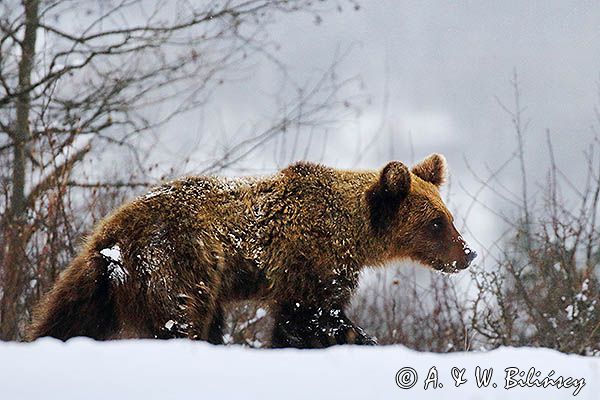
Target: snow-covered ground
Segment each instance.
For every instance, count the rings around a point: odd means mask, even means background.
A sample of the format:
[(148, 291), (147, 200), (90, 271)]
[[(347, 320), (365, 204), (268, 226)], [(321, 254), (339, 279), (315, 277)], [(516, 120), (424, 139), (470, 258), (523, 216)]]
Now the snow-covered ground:
[[(0, 343), (0, 398), (9, 400), (42, 399), (228, 399), (386, 399), (545, 399), (571, 399), (579, 386), (576, 399), (600, 399), (600, 358), (566, 355), (546, 349), (505, 348), (483, 353), (460, 353), (448, 354), (418, 353), (399, 346), (371, 347), (339, 346), (323, 350), (256, 350), (234, 346), (213, 346), (205, 343), (182, 340), (161, 341), (143, 340), (100, 342), (79, 338), (64, 343), (51, 339), (43, 339), (31, 344)], [(517, 372), (516, 368), (525, 373), (533, 368), (541, 374), (536, 379), (541, 380), (551, 374), (552, 379), (563, 378), (570, 387), (558, 389), (552, 385), (546, 388), (524, 387), (505, 388), (507, 376), (509, 386), (517, 382), (509, 376)], [(478, 388), (475, 377), (478, 365), (481, 369), (494, 368), (489, 387)], [(410, 386), (415, 375), (408, 368), (413, 368), (418, 381), (412, 388), (402, 389), (396, 384)], [(423, 389), (428, 376), (430, 382), (428, 390)], [(455, 381), (467, 381), (456, 388)], [(436, 371), (439, 385), (434, 388)]]

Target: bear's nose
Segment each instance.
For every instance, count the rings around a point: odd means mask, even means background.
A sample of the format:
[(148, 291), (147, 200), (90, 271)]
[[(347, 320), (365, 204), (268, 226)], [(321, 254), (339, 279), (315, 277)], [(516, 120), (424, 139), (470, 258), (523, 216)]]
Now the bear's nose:
[(469, 265), (477, 256), (477, 252), (469, 248), (464, 249), (467, 261), (467, 265)]

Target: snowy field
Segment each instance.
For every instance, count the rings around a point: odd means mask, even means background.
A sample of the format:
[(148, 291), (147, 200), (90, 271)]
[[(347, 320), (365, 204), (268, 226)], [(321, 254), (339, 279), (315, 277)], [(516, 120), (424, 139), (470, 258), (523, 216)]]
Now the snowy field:
[[(43, 339), (31, 344), (0, 343), (0, 398), (4, 400), (47, 399), (243, 399), (406, 399), (567, 399), (571, 398), (599, 400), (600, 396), (600, 358), (566, 355), (546, 349), (504, 348), (484, 353), (458, 353), (445, 355), (414, 352), (400, 346), (372, 347), (340, 346), (324, 350), (256, 350), (233, 346), (213, 346), (205, 343), (182, 340), (161, 341), (143, 340), (100, 342), (79, 338), (64, 343), (51, 339)], [(562, 379), (569, 388), (505, 387), (517, 384), (518, 371), (526, 372), (535, 367), (538, 382), (547, 377)], [(475, 376), (478, 366), (482, 369), (494, 368), (488, 387), (478, 388)], [(411, 386), (415, 376), (408, 368), (413, 368), (417, 379), (413, 387), (402, 389), (397, 384)], [(425, 391), (424, 386), (429, 376), (429, 387)], [(465, 382), (456, 387), (455, 382)]]

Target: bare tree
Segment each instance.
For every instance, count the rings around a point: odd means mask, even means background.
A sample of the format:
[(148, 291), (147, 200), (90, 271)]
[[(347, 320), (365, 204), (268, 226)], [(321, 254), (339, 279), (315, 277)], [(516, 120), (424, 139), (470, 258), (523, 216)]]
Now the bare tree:
[[(50, 284), (74, 252), (76, 240), (96, 217), (93, 207), (106, 207), (106, 199), (122, 199), (116, 190), (142, 187), (156, 180), (147, 163), (148, 145), (167, 122), (187, 111), (204, 106), (219, 87), (228, 80), (230, 72), (257, 56), (277, 62), (270, 50), (273, 46), (265, 27), (282, 13), (311, 13), (317, 16), (329, 7), (322, 2), (278, 0), (201, 1), (123, 0), (81, 1), (59, 0), (8, 0), (0, 3), (0, 146), (2, 202), (0, 206), (0, 340), (19, 339), (31, 305)], [(334, 110), (346, 103), (338, 97), (341, 84), (333, 73), (335, 60), (333, 66), (311, 85), (285, 104), (279, 116), (266, 127), (242, 136), (219, 156), (206, 162), (205, 173), (215, 172), (235, 164), (274, 137), (286, 133), (292, 126), (316, 126), (335, 117)], [(132, 162), (109, 180), (101, 174), (86, 175), (85, 162), (94, 159), (98, 168), (100, 155), (120, 148), (126, 148)]]

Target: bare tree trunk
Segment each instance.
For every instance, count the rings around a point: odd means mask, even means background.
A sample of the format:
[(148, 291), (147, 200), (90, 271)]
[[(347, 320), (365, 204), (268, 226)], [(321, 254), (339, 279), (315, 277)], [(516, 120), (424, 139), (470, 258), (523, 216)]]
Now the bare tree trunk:
[(31, 85), (31, 76), (35, 55), (36, 37), (39, 21), (38, 16), (39, 0), (24, 0), (25, 14), (25, 28), (24, 35), (21, 45), (21, 56), (18, 73), (19, 83), (19, 94), (16, 103), (16, 121), (15, 128), (12, 133), (13, 147), (12, 174), (12, 184), (8, 220), (6, 232), (6, 245), (3, 269), (4, 292), (0, 304), (0, 340), (13, 340), (17, 338), (18, 327), (19, 303), (25, 281), (23, 274), (26, 260), (26, 241), (25, 237), (26, 223), (25, 177), (26, 171), (26, 151), (30, 136), (29, 119), (30, 115), (30, 91), (26, 89)]

